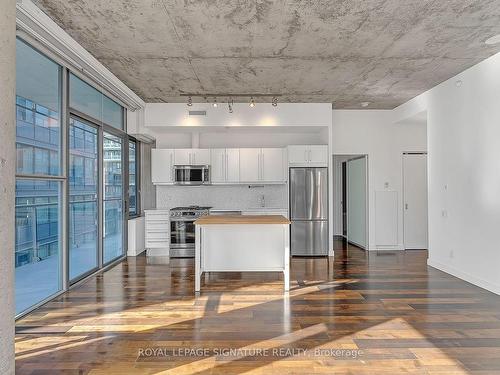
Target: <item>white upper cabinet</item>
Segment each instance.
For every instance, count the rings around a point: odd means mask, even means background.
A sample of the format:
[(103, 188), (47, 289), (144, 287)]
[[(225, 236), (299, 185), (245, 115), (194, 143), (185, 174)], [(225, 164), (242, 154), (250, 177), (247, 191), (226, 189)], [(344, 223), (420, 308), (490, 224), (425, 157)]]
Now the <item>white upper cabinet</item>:
[(261, 148), (241, 148), (240, 151), (240, 182), (260, 182), (260, 172)]
[(225, 163), (226, 149), (212, 149), (211, 152), (210, 172), (211, 176), (211, 183), (226, 183), (226, 168)]
[(174, 157), (174, 150), (170, 149), (151, 149), (151, 168), (152, 184), (166, 184), (173, 183), (174, 179), (173, 173)]
[(285, 149), (281, 148), (263, 148), (261, 152), (261, 181), (266, 182), (276, 182), (278, 183), (286, 181), (285, 174), (286, 165), (285, 164)]
[(175, 164), (176, 165), (191, 165), (191, 149), (175, 149), (174, 152), (175, 158), (174, 156)]
[(153, 149), (151, 167), (153, 184), (174, 184), (174, 165), (210, 165), (211, 183), (218, 184), (255, 183), (267, 183), (272, 184), (285, 183), (287, 179), (287, 164), (286, 149), (282, 148), (219, 148), (215, 149)]
[(211, 183), (238, 183), (240, 180), (240, 149), (211, 149), (211, 159), (210, 163), (211, 169)]
[(191, 164), (196, 165), (210, 165), (210, 149), (192, 149), (191, 157), (192, 159)]
[(286, 150), (282, 148), (242, 148), (240, 151), (240, 181), (250, 183), (260, 182), (271, 183), (282, 183), (286, 182), (286, 167), (285, 163), (286, 157)]
[(328, 145), (292, 145), (288, 147), (288, 160), (290, 165), (297, 166), (328, 166)]
[(174, 159), (175, 161), (175, 165), (210, 165), (210, 149), (175, 149), (175, 155)]
[(309, 147), (309, 163), (318, 164), (323, 164), (327, 167), (328, 161), (328, 146), (326, 145), (312, 145), (310, 146)]
[(240, 149), (232, 148), (230, 149), (226, 149), (226, 182), (231, 183), (236, 183), (240, 181)]

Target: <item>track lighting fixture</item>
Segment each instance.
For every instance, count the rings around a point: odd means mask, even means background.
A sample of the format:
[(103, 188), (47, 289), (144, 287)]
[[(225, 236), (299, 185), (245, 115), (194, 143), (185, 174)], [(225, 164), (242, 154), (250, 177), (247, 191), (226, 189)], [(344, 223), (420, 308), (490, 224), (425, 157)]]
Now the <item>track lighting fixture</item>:
[(205, 103), (212, 106), (214, 108), (218, 108), (219, 105), (218, 98), (221, 98), (221, 105), (227, 102), (229, 113), (233, 113), (234, 109), (234, 98), (243, 99), (241, 102), (249, 98), (249, 105), (251, 108), (255, 108), (257, 103), (256, 98), (261, 102), (269, 100), (273, 107), (277, 107), (278, 103), (278, 99), (282, 94), (274, 94), (270, 93), (268, 94), (256, 93), (258, 94), (250, 93), (227, 93), (214, 92), (210, 93), (187, 93), (180, 95), (187, 98), (187, 107), (193, 107), (193, 97), (199, 99), (196, 103)]

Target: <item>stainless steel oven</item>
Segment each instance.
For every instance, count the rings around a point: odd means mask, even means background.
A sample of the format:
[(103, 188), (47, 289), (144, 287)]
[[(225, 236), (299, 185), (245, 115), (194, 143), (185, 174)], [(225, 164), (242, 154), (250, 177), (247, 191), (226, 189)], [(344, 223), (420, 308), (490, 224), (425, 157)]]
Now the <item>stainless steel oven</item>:
[(170, 210), (170, 258), (178, 258), (185, 257), (190, 258), (194, 257), (195, 245), (195, 228), (194, 221), (202, 216), (208, 215), (210, 207), (188, 206), (190, 207), (175, 207)]
[(179, 185), (199, 185), (210, 184), (210, 167), (207, 165), (175, 165), (174, 168), (175, 183)]

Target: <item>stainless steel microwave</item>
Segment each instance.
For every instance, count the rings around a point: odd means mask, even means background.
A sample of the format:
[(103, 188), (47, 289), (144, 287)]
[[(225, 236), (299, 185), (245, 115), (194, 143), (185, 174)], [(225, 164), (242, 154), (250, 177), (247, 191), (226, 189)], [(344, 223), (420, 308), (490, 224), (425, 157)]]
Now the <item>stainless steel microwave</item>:
[(210, 167), (207, 165), (174, 165), (174, 169), (175, 183), (179, 185), (199, 185), (210, 184)]

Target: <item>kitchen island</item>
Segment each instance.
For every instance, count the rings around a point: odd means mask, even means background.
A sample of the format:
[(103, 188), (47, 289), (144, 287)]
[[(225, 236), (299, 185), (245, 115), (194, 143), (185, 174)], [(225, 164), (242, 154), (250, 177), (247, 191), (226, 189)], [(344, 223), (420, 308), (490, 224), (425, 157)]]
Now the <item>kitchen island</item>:
[(199, 293), (201, 286), (201, 277), (204, 272), (284, 272), (284, 290), (289, 291), (289, 258), (290, 254), (289, 239), (289, 229), (290, 221), (282, 215), (234, 215), (214, 216), (210, 215), (199, 218), (195, 222), (195, 291)]

